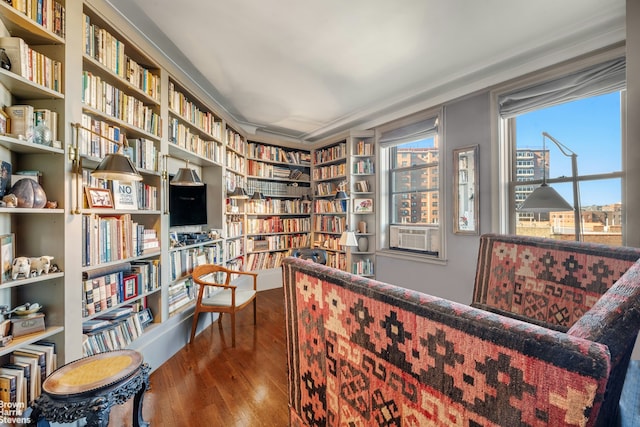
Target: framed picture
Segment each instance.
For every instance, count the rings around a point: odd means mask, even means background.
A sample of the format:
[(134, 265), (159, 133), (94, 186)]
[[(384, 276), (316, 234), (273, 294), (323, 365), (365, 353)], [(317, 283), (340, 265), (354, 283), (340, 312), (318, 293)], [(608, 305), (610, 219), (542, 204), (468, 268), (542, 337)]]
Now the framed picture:
[(15, 237), (13, 233), (0, 236), (0, 283), (4, 283), (11, 280), (12, 269), (12, 265), (15, 254), (15, 247), (14, 245)]
[(131, 183), (113, 180), (112, 180), (114, 205), (115, 209), (138, 210), (137, 187), (135, 183)]
[(153, 321), (153, 317), (150, 308), (145, 308), (138, 313), (138, 317), (143, 328), (145, 327)]
[(0, 198), (6, 195), (11, 186), (12, 174), (12, 168), (11, 164), (3, 160), (0, 165)]
[(138, 275), (130, 275), (123, 278), (123, 300), (125, 301), (129, 300), (138, 296)]
[(8, 117), (7, 115), (1, 107), (0, 109), (0, 134), (3, 135), (7, 134), (8, 126), (7, 127), (8, 121)]
[(106, 189), (100, 188), (85, 187), (85, 190), (88, 204), (90, 208), (112, 208), (114, 207), (112, 198), (110, 190)]
[(356, 213), (369, 213), (373, 212), (373, 199), (369, 198), (360, 198), (358, 199), (354, 199), (353, 202), (354, 206), (353, 207), (353, 212)]

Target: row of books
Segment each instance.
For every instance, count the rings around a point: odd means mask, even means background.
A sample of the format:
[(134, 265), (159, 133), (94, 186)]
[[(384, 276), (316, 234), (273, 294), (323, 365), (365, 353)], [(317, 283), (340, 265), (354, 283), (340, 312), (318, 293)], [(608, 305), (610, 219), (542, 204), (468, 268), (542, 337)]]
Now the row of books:
[(291, 166), (281, 166), (254, 160), (249, 160), (248, 167), (248, 175), (265, 178), (286, 179), (304, 181), (309, 182), (309, 175), (302, 170)]
[(336, 252), (327, 252), (327, 260), (326, 265), (340, 270), (346, 270), (346, 256), (344, 253)]
[(6, 2), (35, 22), (63, 39), (66, 37), (66, 11), (63, 4), (55, 0), (12, 0)]
[(346, 175), (346, 163), (339, 163), (341, 164), (330, 165), (317, 168), (313, 169), (313, 179), (316, 180), (332, 179), (338, 177)]
[(292, 233), (309, 232), (311, 228), (310, 220), (308, 217), (298, 218), (284, 218), (277, 216), (266, 218), (251, 218), (247, 220), (247, 234), (281, 233)]
[(168, 141), (210, 160), (218, 163), (222, 163), (223, 155), (223, 151), (222, 144), (216, 141), (204, 139), (198, 134), (193, 132), (191, 128), (185, 125), (175, 118), (169, 118)]
[(90, 72), (85, 70), (82, 76), (82, 85), (81, 100), (84, 105), (99, 111), (103, 114), (116, 118), (125, 122), (132, 126), (159, 137), (161, 134), (161, 122), (160, 115), (151, 108), (145, 105), (144, 102), (126, 93), (118, 88), (103, 80), (100, 76), (94, 75)]
[(168, 291), (169, 314), (171, 315), (184, 306), (194, 300), (196, 296), (197, 288), (194, 284), (191, 278), (185, 278), (185, 279), (173, 284), (169, 286)]
[(152, 171), (158, 171), (158, 160), (159, 156), (158, 149), (154, 141), (143, 138), (126, 138), (127, 145), (124, 150), (123, 154), (130, 158), (133, 163), (137, 168)]
[(332, 233), (341, 233), (346, 230), (346, 219), (343, 217), (331, 215), (317, 215), (314, 219), (314, 230), (319, 232)]
[(248, 214), (311, 214), (311, 205), (310, 201), (305, 201), (298, 199), (269, 199), (267, 200), (249, 200), (245, 205), (245, 212)]
[(309, 234), (296, 234), (294, 235), (282, 235), (264, 236), (260, 238), (251, 238), (247, 239), (247, 252), (271, 251), (297, 248), (308, 247), (310, 243), (310, 239)]
[(231, 259), (236, 258), (241, 256), (245, 253), (244, 248), (244, 239), (236, 239), (232, 240), (225, 241), (225, 252), (227, 255), (227, 259)]
[(354, 174), (375, 174), (374, 162), (371, 158), (367, 158), (365, 159), (358, 160), (353, 163), (352, 172)]
[(309, 194), (309, 186), (300, 185), (298, 182), (290, 184), (282, 182), (268, 181), (248, 178), (246, 189), (249, 194), (253, 194), (256, 191), (268, 196), (301, 196)]
[[(82, 179), (83, 187), (93, 189), (97, 188), (109, 190), (114, 196), (114, 209), (141, 210), (157, 210), (159, 206), (159, 194), (158, 187), (150, 185), (140, 181), (138, 182), (127, 183), (113, 180), (106, 180), (93, 177), (90, 169), (82, 169)], [(131, 200), (118, 199), (125, 195), (130, 196)], [(88, 207), (88, 199), (86, 205)]]
[(286, 150), (281, 147), (260, 144), (252, 142), (248, 142), (248, 153), (249, 157), (256, 159), (277, 162), (299, 165), (310, 165), (311, 155), (309, 152)]
[(230, 238), (238, 237), (243, 235), (243, 224), (241, 221), (229, 220), (225, 222), (225, 237)]
[(285, 257), (289, 255), (289, 251), (284, 252), (269, 252), (249, 253), (247, 261), (247, 267), (250, 271), (263, 270), (268, 269), (277, 268), (281, 267), (282, 261)]
[(10, 71), (22, 77), (35, 83), (57, 92), (62, 92), (62, 66), (61, 62), (53, 59), (33, 49), (22, 39), (18, 37), (0, 37), (0, 48), (4, 48), (11, 64)]
[[(3, 409), (0, 413), (5, 417), (16, 418), (42, 393), (42, 383), (57, 367), (57, 358), (54, 342), (41, 341), (36, 343), (23, 346), (9, 355), (9, 363), (0, 366), (0, 399)], [(7, 414), (10, 409), (18, 411)]]
[(313, 156), (314, 164), (318, 164), (327, 162), (332, 161), (346, 157), (346, 143), (341, 143), (331, 147), (324, 148), (320, 150), (315, 151)]
[(351, 273), (361, 275), (374, 275), (374, 265), (373, 261), (367, 258), (368, 259), (364, 259), (352, 262), (352, 266)]
[(226, 128), (226, 145), (236, 151), (242, 155), (245, 155), (246, 149), (245, 139), (241, 135), (230, 128)]
[(359, 140), (356, 144), (355, 150), (355, 154), (358, 155), (374, 155), (374, 147), (373, 143), (364, 141), (365, 140)]
[(159, 76), (155, 75), (132, 59), (125, 52), (125, 44), (110, 33), (105, 29), (91, 23), (90, 17), (83, 13), (84, 53), (99, 62), (112, 72), (128, 82), (152, 98), (158, 100), (160, 99), (160, 80)]
[(144, 328), (153, 320), (152, 314), (149, 308), (144, 308), (139, 310), (139, 306), (123, 306), (112, 310), (102, 316), (89, 320), (83, 322), (83, 352), (85, 356), (88, 356), (104, 352), (122, 349), (127, 347), (144, 332)]
[(85, 214), (82, 218), (82, 245), (83, 249), (82, 256), (83, 266), (91, 266), (103, 263), (125, 259), (142, 255), (147, 252), (156, 251), (159, 246), (159, 240), (154, 229), (146, 229), (143, 225), (133, 221), (130, 214), (125, 214), (109, 216), (102, 216), (94, 214)]
[(337, 250), (342, 250), (342, 246), (339, 242), (341, 237), (338, 235), (315, 233), (314, 236), (315, 241), (314, 246), (324, 249)]
[(223, 260), (223, 244), (220, 242), (214, 244), (197, 248), (189, 248), (170, 252), (170, 263), (169, 280), (174, 281), (191, 273), (197, 265), (206, 264), (221, 264)]
[(334, 182), (321, 182), (316, 185), (315, 190), (315, 194), (322, 197), (325, 196), (330, 196), (336, 194), (338, 187), (338, 185)]
[(314, 206), (314, 212), (319, 213), (343, 213), (347, 212), (347, 205), (346, 200), (337, 200), (321, 199), (317, 199), (313, 202)]
[(366, 180), (359, 180), (354, 182), (354, 191), (357, 192), (371, 192), (371, 187), (368, 181)]
[(226, 161), (225, 165), (229, 168), (241, 173), (245, 170), (245, 158), (241, 156), (236, 152), (227, 150), (226, 153)]
[(177, 89), (172, 81), (169, 81), (168, 96), (169, 109), (177, 115), (203, 132), (219, 140), (222, 140), (222, 121), (215, 116), (210, 112), (201, 110), (198, 106), (188, 99), (182, 92)]

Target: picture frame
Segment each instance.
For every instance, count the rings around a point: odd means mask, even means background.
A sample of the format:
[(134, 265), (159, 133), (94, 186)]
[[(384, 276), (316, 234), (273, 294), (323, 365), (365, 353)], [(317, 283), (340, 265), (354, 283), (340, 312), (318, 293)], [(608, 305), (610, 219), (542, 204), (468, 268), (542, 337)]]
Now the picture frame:
[(9, 118), (2, 108), (0, 108), (0, 135), (5, 135), (8, 133), (9, 123)]
[(138, 276), (133, 274), (123, 277), (123, 301), (127, 301), (134, 298), (138, 296)]
[(479, 235), (479, 220), (478, 159), (479, 145), (474, 145), (455, 149), (453, 151), (454, 180), (453, 187), (453, 230), (454, 234)]
[(137, 187), (135, 183), (119, 181), (112, 181), (113, 195), (113, 203), (115, 209), (130, 210), (138, 210)]
[(143, 328), (145, 327), (153, 321), (153, 317), (150, 308), (146, 308), (142, 310), (137, 314), (141, 324)]
[(374, 208), (373, 198), (353, 198), (353, 213), (372, 213)]
[(89, 208), (114, 208), (112, 195), (109, 189), (90, 187), (85, 187), (85, 191), (88, 204)]
[(12, 280), (12, 266), (15, 255), (15, 237), (14, 233), (0, 235), (0, 283), (5, 283)]

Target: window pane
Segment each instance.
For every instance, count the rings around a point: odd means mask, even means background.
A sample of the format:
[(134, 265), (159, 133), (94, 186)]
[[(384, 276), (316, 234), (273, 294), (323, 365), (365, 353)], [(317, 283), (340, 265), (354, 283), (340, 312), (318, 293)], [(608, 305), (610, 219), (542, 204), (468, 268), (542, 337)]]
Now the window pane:
[(423, 189), (437, 189), (438, 185), (437, 168), (430, 167), (432, 168), (424, 168), (395, 171), (391, 173), (392, 193), (417, 191)]
[(392, 223), (399, 224), (438, 224), (438, 204), (437, 191), (420, 191), (408, 194), (394, 194), (392, 197)]
[(435, 137), (428, 138), (395, 146), (392, 150), (391, 163), (391, 168), (394, 169), (398, 168), (424, 165), (438, 161), (438, 150), (435, 141)]

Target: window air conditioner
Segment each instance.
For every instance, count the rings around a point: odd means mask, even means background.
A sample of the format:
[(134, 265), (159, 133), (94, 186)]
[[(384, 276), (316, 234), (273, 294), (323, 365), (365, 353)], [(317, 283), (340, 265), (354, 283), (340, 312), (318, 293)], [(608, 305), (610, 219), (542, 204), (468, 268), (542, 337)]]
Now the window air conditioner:
[(390, 248), (414, 251), (436, 253), (440, 251), (438, 235), (438, 229), (433, 227), (413, 226), (390, 225)]

